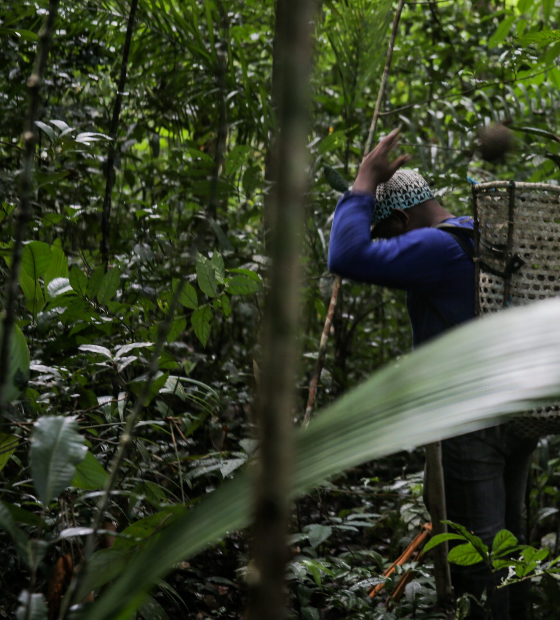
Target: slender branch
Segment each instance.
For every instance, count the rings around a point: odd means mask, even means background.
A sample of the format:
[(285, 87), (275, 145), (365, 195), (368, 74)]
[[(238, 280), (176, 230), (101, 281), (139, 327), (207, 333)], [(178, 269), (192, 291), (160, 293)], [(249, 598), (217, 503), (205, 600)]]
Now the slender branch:
[(109, 257), (110, 218), (111, 210), (111, 197), (114, 181), (114, 165), (117, 134), (122, 101), (127, 75), (128, 63), (133, 31), (134, 21), (138, 0), (132, 0), (129, 16), (121, 65), (120, 76), (114, 105), (110, 131), (111, 140), (106, 165), (106, 183), (102, 214), (102, 237), (101, 248), (102, 260), (107, 268)]
[(505, 84), (518, 82), (527, 80), (540, 75), (554, 68), (554, 65), (549, 65), (544, 69), (535, 73), (520, 78), (518, 77), (512, 78), (510, 79), (484, 83), (473, 88), (443, 96), (430, 98), (421, 102), (412, 103), (384, 112), (380, 112), (380, 116), (387, 116), (418, 106), (422, 106), (434, 102), (450, 99), (467, 95), (492, 86), (499, 86)]
[[(305, 427), (309, 422), (315, 401), (318, 382), (324, 363), (330, 330), (341, 286), (342, 278), (336, 275), (334, 283), (333, 290), (320, 342), (319, 351), (317, 362), (311, 382), (308, 399), (303, 424)], [(370, 129), (364, 150), (364, 158), (369, 151), (374, 138), (380, 113), (380, 107), (386, 87), (398, 26), (403, 8), (404, 4), (404, 0), (399, 0), (399, 4), (393, 21), (392, 30), (383, 74), (380, 86)]]
[(304, 428), (309, 423), (315, 400), (318, 382), (324, 363), (326, 355), (328, 340), (333, 318), (337, 303), (339, 290), (341, 285), (341, 277), (336, 276), (334, 282), (332, 295), (321, 337), (317, 361), (313, 377), (311, 382), (305, 414), (303, 422)]
[(263, 358), (261, 378), (256, 408), (260, 440), (260, 454), (255, 493), (254, 557), (247, 620), (282, 620), (286, 617), (284, 576), (288, 555), (287, 540), (291, 473), (295, 367), (297, 363), (297, 336), (299, 312), (299, 282), (301, 237), (307, 181), (307, 147), (311, 43), (310, 37), (314, 0), (276, 0), (276, 61), (275, 100), (278, 104), (278, 130), (273, 161), (274, 183), (267, 207), (270, 213), (270, 251), (272, 262), (269, 274), (270, 288), (266, 299), (263, 326)]
[(110, 465), (109, 476), (99, 499), (95, 515), (92, 522), (92, 533), (88, 536), (85, 546), (84, 558), (77, 571), (75, 576), (70, 585), (66, 596), (61, 607), (58, 618), (63, 620), (74, 601), (80, 585), (87, 571), (87, 565), (93, 553), (97, 534), (101, 524), (113, 489), (116, 483), (119, 472), (127, 450), (132, 442), (135, 424), (143, 409), (150, 393), (151, 387), (159, 366), (159, 362), (175, 313), (181, 293), (184, 287), (184, 279), (176, 289), (169, 307), (168, 313), (164, 321), (160, 323), (155, 347), (149, 363), (148, 370), (142, 391), (135, 402), (134, 406), (126, 421), (126, 425), (121, 435), (118, 447)]
[(34, 163), (35, 147), (37, 140), (37, 134), (36, 121), (38, 117), (40, 101), (40, 93), (52, 38), (58, 7), (58, 0), (50, 0), (48, 15), (39, 35), (39, 47), (33, 71), (27, 83), (29, 91), (29, 104), (27, 121), (23, 137), (23, 146), (24, 150), (22, 179), (20, 193), (20, 202), (15, 231), (14, 245), (10, 272), (6, 286), (5, 317), (4, 315), (2, 341), (0, 347), (0, 416), (4, 415), (6, 385), (8, 377), (9, 355), (15, 319), (16, 302), (18, 295), (18, 287), (19, 275), (23, 251), (23, 245), (28, 223), (32, 219), (31, 197)]
[(378, 93), (377, 99), (370, 129), (364, 150), (364, 158), (369, 152), (375, 136), (380, 110), (381, 103), (384, 95), (389, 72), (392, 60), (393, 51), (394, 47), (399, 23), (404, 4), (404, 0), (399, 0), (399, 2), (393, 22), (391, 36), (387, 53), (385, 65), (380, 87)]

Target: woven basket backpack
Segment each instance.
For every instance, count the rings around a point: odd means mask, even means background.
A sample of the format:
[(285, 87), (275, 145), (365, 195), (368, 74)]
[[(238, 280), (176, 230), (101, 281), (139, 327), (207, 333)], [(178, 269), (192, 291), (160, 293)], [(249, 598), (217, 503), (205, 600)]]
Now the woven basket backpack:
[[(502, 182), (473, 184), (475, 267), (475, 311), (478, 316), (496, 312), (510, 306), (520, 306), (551, 297), (560, 296), (560, 186), (545, 184)], [(560, 401), (544, 403), (532, 410), (520, 414), (510, 422), (517, 433), (526, 436), (535, 436), (560, 433)]]

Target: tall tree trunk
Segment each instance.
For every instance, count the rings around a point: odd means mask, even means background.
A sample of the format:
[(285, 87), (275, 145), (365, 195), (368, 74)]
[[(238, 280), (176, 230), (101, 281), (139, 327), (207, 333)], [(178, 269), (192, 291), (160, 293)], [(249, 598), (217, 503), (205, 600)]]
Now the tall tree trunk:
[(113, 111), (110, 132), (111, 141), (106, 166), (106, 183), (102, 214), (102, 237), (101, 248), (102, 260), (107, 270), (109, 257), (110, 229), (111, 198), (114, 181), (114, 165), (117, 134), (123, 95), (126, 82), (129, 56), (132, 38), (135, 15), (138, 3), (138, 0), (132, 0), (129, 16), (121, 65), (120, 76)]
[(269, 274), (270, 290), (266, 300), (263, 327), (263, 355), (262, 374), (256, 407), (260, 442), (260, 455), (256, 494), (254, 538), (254, 564), (247, 616), (249, 620), (283, 620), (285, 616), (285, 594), (284, 577), (287, 554), (286, 536), (288, 527), (290, 475), (292, 452), (292, 424), (294, 383), (297, 358), (296, 336), (299, 310), (299, 292), (300, 236), (303, 225), (304, 197), (307, 180), (306, 173), (309, 93), (310, 29), (313, 0), (278, 0), (276, 12), (277, 27), (275, 99), (278, 103), (278, 122), (279, 128), (273, 162), (274, 185), (267, 205), (270, 225), (270, 250), (272, 265)]
[(15, 322), (16, 300), (17, 300), (19, 275), (23, 251), (23, 243), (27, 229), (27, 225), (32, 216), (31, 201), (31, 195), (33, 179), (35, 148), (37, 140), (37, 128), (35, 122), (39, 117), (40, 92), (57, 14), (58, 8), (58, 0), (50, 0), (48, 15), (39, 35), (39, 46), (33, 71), (27, 83), (29, 91), (29, 108), (23, 138), (24, 154), (19, 208), (15, 230), (15, 235), (10, 274), (6, 286), (5, 316), (3, 321), (2, 340), (0, 346), (0, 416), (4, 413), (5, 388), (8, 375), (8, 361), (13, 329)]

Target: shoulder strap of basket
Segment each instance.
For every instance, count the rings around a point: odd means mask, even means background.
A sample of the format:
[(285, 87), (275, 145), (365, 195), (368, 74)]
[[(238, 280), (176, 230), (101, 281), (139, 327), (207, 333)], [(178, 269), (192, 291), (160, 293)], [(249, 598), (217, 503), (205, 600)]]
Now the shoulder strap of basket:
[[(468, 257), (472, 260), (474, 260), (474, 247), (471, 242), (474, 237), (474, 233), (473, 229), (459, 226), (452, 224), (446, 224), (445, 222), (434, 226), (438, 229), (451, 234)], [(472, 221), (470, 219), (465, 221)]]

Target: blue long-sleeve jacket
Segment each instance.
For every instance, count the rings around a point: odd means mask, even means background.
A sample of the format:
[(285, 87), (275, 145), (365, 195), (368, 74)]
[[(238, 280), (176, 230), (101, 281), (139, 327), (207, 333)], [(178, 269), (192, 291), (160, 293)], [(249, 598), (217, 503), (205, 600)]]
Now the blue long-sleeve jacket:
[[(474, 317), (474, 266), (472, 260), (461, 247), (453, 235), (436, 228), (424, 228), (416, 229), (394, 238), (372, 242), (370, 230), (375, 199), (372, 195), (346, 193), (340, 200), (336, 208), (331, 233), (328, 262), (329, 270), (343, 277), (362, 282), (407, 290), (407, 305), (413, 333), (413, 341), (416, 346), (435, 336), (451, 326), (457, 325)], [(472, 228), (474, 222), (468, 217), (446, 219), (446, 224)]]

